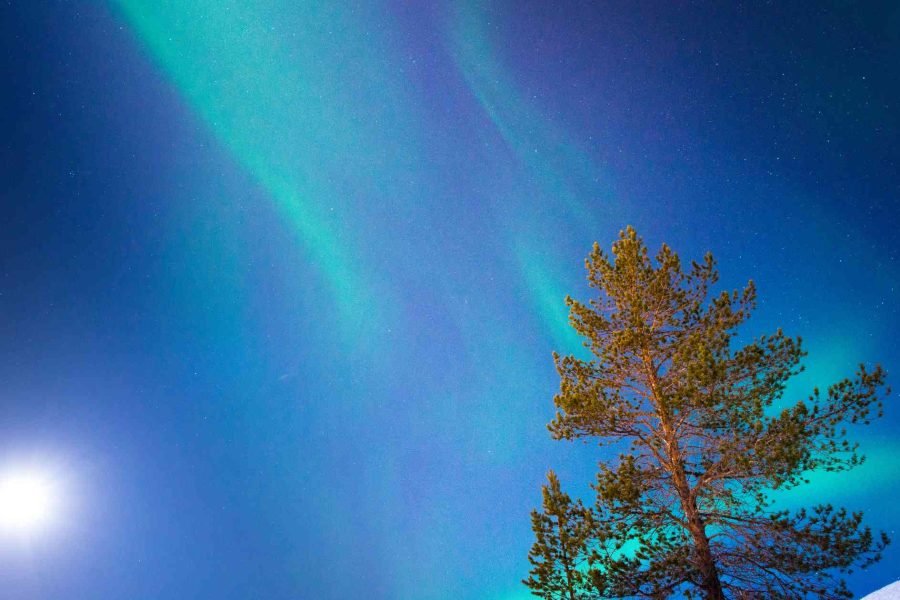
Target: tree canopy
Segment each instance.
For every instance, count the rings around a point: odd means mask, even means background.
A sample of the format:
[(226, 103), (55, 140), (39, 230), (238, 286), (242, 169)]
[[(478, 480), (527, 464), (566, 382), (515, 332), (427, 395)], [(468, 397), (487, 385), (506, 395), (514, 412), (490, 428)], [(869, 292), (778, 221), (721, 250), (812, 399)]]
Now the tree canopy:
[(619, 235), (609, 256), (596, 244), (586, 262), (589, 285), (599, 293), (586, 304), (566, 297), (571, 323), (593, 355), (592, 359), (553, 355), (562, 382), (554, 400), (557, 410), (548, 430), (558, 440), (584, 439), (618, 452), (618, 459), (600, 462), (595, 482), (596, 500), (589, 507), (563, 493), (556, 475), (551, 472), (543, 492), (543, 507), (531, 514), (536, 541), (528, 556), (533, 568), (524, 582), (535, 595), (550, 599), (703, 597), (712, 600), (728, 598), (850, 598), (842, 573), (878, 561), (888, 538), (863, 525), (861, 515), (825, 503), (794, 511), (780, 508), (770, 492), (800, 486), (812, 470), (842, 471), (859, 465), (863, 459), (846, 428), (880, 415), (885, 388), (885, 370), (861, 365), (855, 375), (788, 405), (782, 401), (787, 381), (802, 370), (802, 341), (778, 330), (736, 348), (737, 328), (749, 318), (757, 299), (752, 281), (742, 290), (711, 294), (719, 276), (711, 253), (684, 268), (678, 255), (664, 244), (653, 259), (640, 236), (630, 227)]

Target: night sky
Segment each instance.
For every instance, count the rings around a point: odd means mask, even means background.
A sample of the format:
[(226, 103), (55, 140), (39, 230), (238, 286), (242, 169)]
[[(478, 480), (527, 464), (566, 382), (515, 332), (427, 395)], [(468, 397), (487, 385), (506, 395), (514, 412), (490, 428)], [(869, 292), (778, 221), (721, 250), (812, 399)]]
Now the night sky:
[[(804, 339), (810, 354), (786, 401), (852, 374), (860, 362), (881, 362), (900, 389), (900, 241), (900, 7), (891, 2), (330, 2), (194, 0), (11, 1), (0, 10), (0, 466), (28, 464), (53, 474), (60, 493), (60, 515), (41, 535), (0, 537), (0, 596), (13, 599), (359, 598), (516, 600), (525, 598), (531, 510), (540, 503), (540, 486), (552, 466), (569, 492), (587, 499), (601, 451), (588, 445), (552, 441), (546, 429), (558, 383), (550, 352), (581, 352), (580, 341), (568, 327), (564, 296), (588, 298), (583, 262), (594, 240), (607, 248), (625, 225), (633, 224), (653, 248), (667, 241), (686, 259), (715, 253), (725, 289), (756, 281), (761, 305), (741, 334), (752, 337), (780, 327)], [(866, 511), (868, 523), (896, 539), (879, 565), (849, 580), (860, 595), (900, 578), (900, 409), (893, 393), (883, 419), (856, 434), (869, 461), (851, 473), (820, 476), (784, 500), (797, 505), (829, 501)]]

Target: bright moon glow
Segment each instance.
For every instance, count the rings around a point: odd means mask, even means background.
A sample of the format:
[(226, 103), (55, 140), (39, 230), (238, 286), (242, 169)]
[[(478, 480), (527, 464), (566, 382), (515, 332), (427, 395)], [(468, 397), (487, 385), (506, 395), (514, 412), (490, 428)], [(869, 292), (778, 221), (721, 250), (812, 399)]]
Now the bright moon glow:
[(6, 531), (21, 533), (29, 533), (43, 528), (52, 520), (57, 505), (54, 485), (47, 477), (38, 472), (23, 471), (5, 474), (0, 481), (0, 528)]

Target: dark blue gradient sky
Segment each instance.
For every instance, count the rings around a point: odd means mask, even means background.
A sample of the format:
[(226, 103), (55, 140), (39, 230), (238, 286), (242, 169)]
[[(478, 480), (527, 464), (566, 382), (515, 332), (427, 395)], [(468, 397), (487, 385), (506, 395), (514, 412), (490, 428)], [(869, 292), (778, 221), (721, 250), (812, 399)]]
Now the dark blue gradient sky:
[[(586, 494), (600, 453), (592, 447), (553, 442), (546, 432), (557, 382), (550, 354), (579, 350), (567, 326), (563, 296), (586, 297), (582, 260), (595, 240), (607, 247), (624, 226), (633, 223), (653, 247), (667, 241), (686, 258), (715, 253), (727, 288), (755, 279), (762, 303), (743, 333), (749, 337), (780, 327), (808, 343), (808, 369), (788, 392), (796, 397), (852, 373), (859, 362), (882, 362), (896, 387), (900, 355), (897, 345), (900, 58), (900, 12), (895, 3), (427, 2), (335, 3), (117, 0), (109, 3), (46, 1), (0, 6), (0, 382), (0, 462), (49, 468), (66, 492), (63, 519), (46, 535), (0, 542), (0, 589), (11, 598), (378, 598), (511, 600), (524, 597), (531, 510), (550, 466), (571, 492)], [(870, 461), (849, 475), (818, 476), (788, 502), (831, 501), (866, 510), (869, 524), (900, 537), (900, 412), (892, 395), (883, 420), (858, 433)], [(850, 579), (860, 595), (898, 578), (900, 546), (895, 542), (879, 565)]]

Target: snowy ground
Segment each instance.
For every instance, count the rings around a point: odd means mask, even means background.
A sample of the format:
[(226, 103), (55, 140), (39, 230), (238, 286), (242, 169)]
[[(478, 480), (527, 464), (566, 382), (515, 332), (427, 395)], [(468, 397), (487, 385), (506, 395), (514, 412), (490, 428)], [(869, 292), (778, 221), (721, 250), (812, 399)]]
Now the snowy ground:
[(860, 599), (862, 600), (900, 600), (900, 581), (897, 581)]

